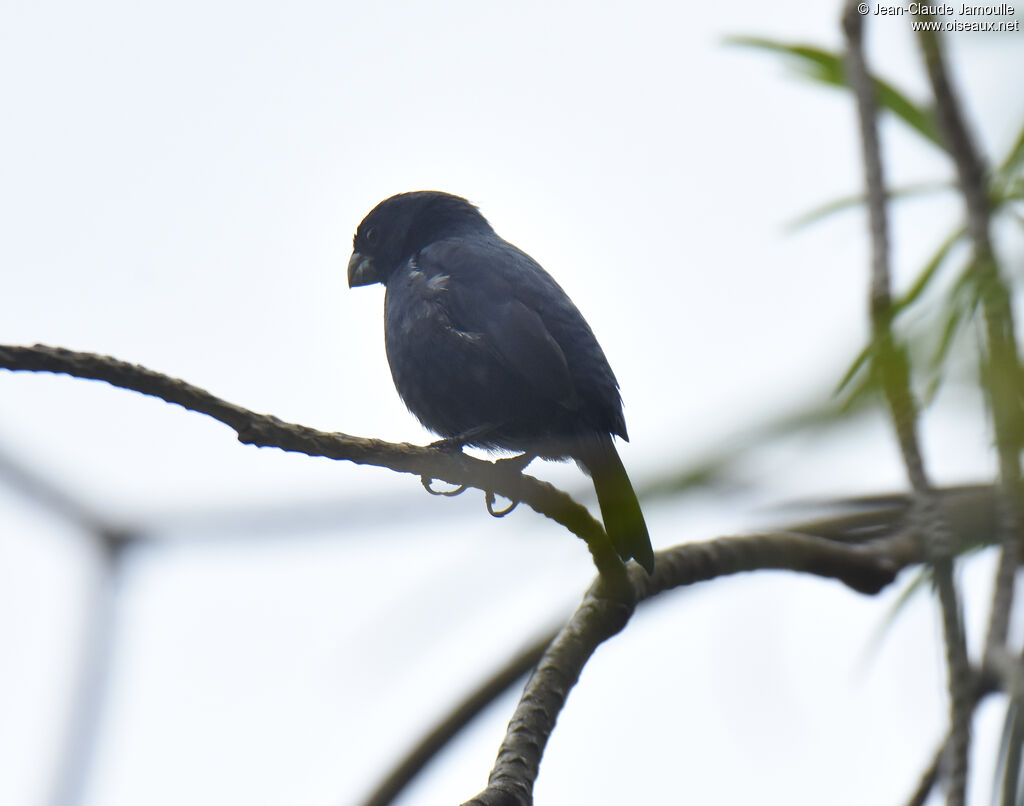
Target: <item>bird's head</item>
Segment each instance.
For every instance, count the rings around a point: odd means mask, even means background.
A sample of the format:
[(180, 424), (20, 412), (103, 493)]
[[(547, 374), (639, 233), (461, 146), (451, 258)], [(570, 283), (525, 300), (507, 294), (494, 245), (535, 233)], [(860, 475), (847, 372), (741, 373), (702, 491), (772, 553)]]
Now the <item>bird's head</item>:
[(379, 203), (360, 223), (353, 240), (353, 253), (348, 265), (348, 286), (353, 287), (379, 282), (385, 283), (394, 271), (422, 249), (436, 241), (470, 232), (491, 231), (490, 226), (474, 205), (461, 197), (437, 191), (418, 191), (395, 195)]

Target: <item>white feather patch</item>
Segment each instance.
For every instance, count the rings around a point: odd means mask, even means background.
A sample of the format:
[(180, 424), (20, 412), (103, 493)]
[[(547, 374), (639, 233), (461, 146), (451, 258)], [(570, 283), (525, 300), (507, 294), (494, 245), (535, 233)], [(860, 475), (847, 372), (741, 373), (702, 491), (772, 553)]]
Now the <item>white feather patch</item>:
[(436, 274), (427, 281), (428, 288), (435, 293), (443, 291), (447, 289), (447, 284), (450, 279), (448, 275), (442, 274)]

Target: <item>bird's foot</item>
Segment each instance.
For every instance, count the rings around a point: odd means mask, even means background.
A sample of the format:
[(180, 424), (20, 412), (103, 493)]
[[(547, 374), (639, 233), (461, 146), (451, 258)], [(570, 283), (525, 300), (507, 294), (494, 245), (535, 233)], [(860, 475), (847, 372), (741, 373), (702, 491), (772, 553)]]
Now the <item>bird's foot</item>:
[(487, 509), (490, 515), (496, 518), (501, 518), (511, 513), (518, 506), (519, 500), (510, 500), (509, 504), (503, 509), (499, 510), (495, 508), (496, 502), (496, 494), (492, 491), (488, 490), (485, 494), (485, 498)]
[(432, 495), (448, 497), (454, 497), (461, 494), (469, 487), (465, 484), (456, 486), (452, 489), (445, 490), (441, 489), (440, 490), (434, 489), (432, 485), (435, 480), (425, 475), (420, 477), (421, 483), (425, 490)]

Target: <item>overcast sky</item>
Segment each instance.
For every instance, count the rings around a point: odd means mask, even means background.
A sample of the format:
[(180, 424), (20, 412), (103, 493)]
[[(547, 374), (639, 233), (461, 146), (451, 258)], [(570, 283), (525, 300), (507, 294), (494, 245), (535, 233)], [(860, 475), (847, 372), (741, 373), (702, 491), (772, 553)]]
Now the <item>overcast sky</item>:
[[(245, 407), (325, 430), (422, 443), (430, 440), (395, 395), (382, 345), (382, 288), (347, 289), (344, 274), (354, 228), (374, 204), (393, 193), (430, 187), (469, 197), (502, 235), (537, 258), (568, 292), (594, 329), (621, 383), (631, 441), (621, 453), (638, 485), (693, 462), (772, 416), (827, 394), (866, 337), (867, 240), (860, 212), (790, 235), (786, 225), (806, 210), (862, 188), (852, 99), (795, 79), (778, 58), (724, 45), (727, 35), (754, 35), (839, 47), (838, 5), (791, 2), (714, 5), (560, 3), (18, 3), (0, 5), (0, 273), (5, 301), (0, 343), (55, 345), (109, 354), (186, 380)], [(527, 510), (495, 522), (477, 497), (429, 499), (412, 476), (241, 446), (224, 425), (132, 393), (74, 379), (0, 373), (0, 452), (112, 519), (148, 530), (108, 588), (94, 548), (74, 529), (0, 480), (0, 802), (31, 806), (51, 799), (88, 623), (109, 611), (110, 669), (71, 805), (356, 804), (404, 749), (468, 687), (573, 608), (594, 573), (584, 546)], [(870, 600), (831, 582), (761, 573), (679, 592), (645, 610), (589, 663), (554, 734), (537, 786), (537, 803), (899, 803), (910, 793), (945, 728), (940, 627), (932, 601), (920, 595), (879, 639), (899, 588)], [(747, 464), (748, 488), (646, 508), (655, 548), (730, 533), (772, 516), (757, 508), (775, 501), (903, 488), (904, 476), (884, 421), (868, 420), (827, 441), (787, 440)], [(1006, 153), (1024, 116), (1020, 33), (948, 37), (975, 131), (994, 160)], [(459, 803), (482, 789), (514, 701), (511, 695), (488, 711), (412, 789), (404, 803)], [(926, 424), (928, 462), (938, 482), (990, 478), (990, 439), (969, 395), (949, 394)], [(894, 237), (895, 282), (905, 286), (959, 218), (955, 198), (945, 195), (897, 208)], [(873, 67), (920, 98), (927, 87), (905, 20), (867, 17)], [(949, 179), (953, 173), (938, 153), (890, 121), (882, 129), (893, 184)], [(987, 793), (1002, 714), (991, 705), (978, 721), (975, 793)], [(982, 623), (992, 558), (982, 556), (964, 569), (970, 623)], [(530, 471), (585, 496), (586, 483), (574, 467), (537, 463)], [(1020, 241), (1006, 247), (1020, 266)]]

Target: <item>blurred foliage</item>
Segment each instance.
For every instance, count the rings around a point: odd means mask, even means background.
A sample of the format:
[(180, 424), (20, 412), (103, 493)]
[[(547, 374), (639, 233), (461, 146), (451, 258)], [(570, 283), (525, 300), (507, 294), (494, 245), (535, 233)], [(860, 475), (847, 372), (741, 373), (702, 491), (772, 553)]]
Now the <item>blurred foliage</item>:
[(1024, 725), (1021, 718), (1021, 701), (1019, 696), (1014, 696), (1009, 702), (999, 745), (992, 801), (999, 804), (1021, 806), (1024, 802), (1024, 792), (1020, 788), (1020, 779), (1022, 755), (1022, 746), (1024, 746)]
[[(880, 401), (881, 372), (907, 361), (924, 406), (933, 401), (946, 377), (954, 346), (969, 327), (976, 324), (983, 296), (996, 292), (988, 283), (999, 274), (978, 270), (967, 244), (966, 225), (960, 224), (937, 244), (932, 255), (919, 269), (908, 290), (891, 302), (890, 316), (904, 346), (869, 342), (854, 357), (837, 385), (834, 401), (809, 403), (749, 433), (743, 439), (644, 489), (648, 495), (670, 495), (726, 480), (743, 450), (803, 431), (828, 428)], [(754, 37), (732, 37), (726, 43), (782, 56), (802, 78), (822, 85), (848, 90), (844, 53), (801, 43), (789, 43)], [(879, 109), (897, 119), (927, 145), (946, 151), (935, 111), (885, 79), (873, 77)], [(1024, 200), (1024, 125), (1011, 149), (989, 174), (989, 195), (993, 217), (1005, 218), (1024, 228), (1024, 217), (1013, 205)], [(821, 222), (836, 214), (863, 206), (867, 200), (862, 192), (822, 204), (794, 220), (789, 229), (798, 230)], [(937, 180), (889, 190), (890, 201), (902, 201), (958, 189), (951, 180)], [(973, 373), (984, 387), (986, 357), (978, 350), (972, 350)], [(1015, 373), (1019, 399), (1024, 400), (1024, 377), (1019, 368), (999, 367), (986, 373)], [(945, 276), (944, 288), (936, 281)]]
[[(979, 335), (970, 354), (970, 367), (996, 421), (996, 437), (1002, 450), (1019, 454), (1024, 438), (1024, 374), (1015, 351), (999, 344), (1016, 346), (1011, 304), (1013, 290), (988, 247), (969, 242), (966, 219), (940, 241), (905, 293), (892, 300), (884, 314), (901, 341), (895, 344), (888, 327), (863, 347), (851, 362), (836, 388), (835, 413), (847, 415), (881, 399), (885, 373), (912, 373), (922, 407), (931, 404), (949, 371), (954, 347), (968, 328), (976, 327)], [(999, 542), (996, 491), (994, 486), (941, 491), (940, 502), (947, 525), (958, 538), (960, 551)], [(1004, 222), (1024, 228), (1019, 202), (1024, 201), (1024, 125), (1007, 153), (988, 170), (986, 189), (993, 232)], [(782, 56), (805, 80), (849, 90), (844, 52), (759, 38), (731, 38), (728, 43)], [(843, 502), (858, 511), (805, 526), (833, 539), (866, 539), (906, 522), (907, 497)], [(1020, 696), (1014, 692), (1005, 717), (992, 802), (1024, 805), (1020, 778), (1024, 732)], [(879, 111), (902, 123), (930, 148), (947, 149), (934, 108), (918, 102), (887, 80), (872, 76)], [(838, 213), (866, 205), (866, 194), (856, 194), (822, 204), (794, 220), (793, 231), (816, 224)], [(951, 181), (934, 181), (888, 190), (888, 201), (897, 202), (959, 188)], [(930, 568), (922, 568), (900, 595), (886, 621), (887, 627), (914, 593), (932, 586)], [(983, 315), (986, 328), (977, 327)]]
[[(685, 467), (648, 483), (640, 492), (644, 498), (669, 497), (706, 487), (738, 485), (736, 466), (752, 449), (789, 436), (812, 431), (825, 431), (880, 403), (881, 373), (892, 362), (907, 363), (923, 406), (931, 404), (947, 377), (954, 346), (969, 327), (976, 324), (982, 297), (993, 290), (984, 286), (986, 273), (976, 271), (967, 241), (965, 225), (960, 224), (937, 244), (930, 258), (920, 267), (908, 289), (891, 302), (891, 318), (905, 347), (868, 342), (852, 360), (836, 386), (834, 398), (822, 401), (819, 397), (748, 432)], [(783, 56), (802, 78), (830, 87), (848, 89), (844, 52), (827, 50), (816, 46), (751, 37), (732, 37), (726, 43)], [(915, 100), (889, 80), (873, 78), (880, 110), (902, 123), (926, 145), (946, 151), (934, 109)], [(1024, 125), (1015, 143), (988, 177), (992, 213), (1024, 227), (1024, 216), (1013, 204), (1024, 200)], [(866, 205), (866, 196), (860, 192), (818, 206), (795, 219), (788, 229), (798, 231), (836, 215)], [(887, 192), (891, 201), (902, 201), (958, 190), (952, 180), (935, 180), (892, 189)], [(972, 349), (970, 370), (984, 386), (985, 356)], [(1018, 395), (1024, 402), (1024, 377), (1019, 369), (999, 369), (1017, 374)], [(927, 294), (940, 287), (939, 277), (947, 279), (940, 292)]]
[[(802, 77), (815, 82), (845, 89), (849, 87), (846, 75), (845, 55), (842, 51), (834, 52), (806, 44), (788, 43), (753, 37), (736, 37), (726, 40), (729, 44), (768, 51), (792, 58), (792, 64)], [(876, 77), (874, 81), (877, 101), (880, 109), (889, 111), (917, 132), (921, 137), (932, 145), (945, 150), (937, 119), (932, 109), (916, 103), (892, 84)]]

